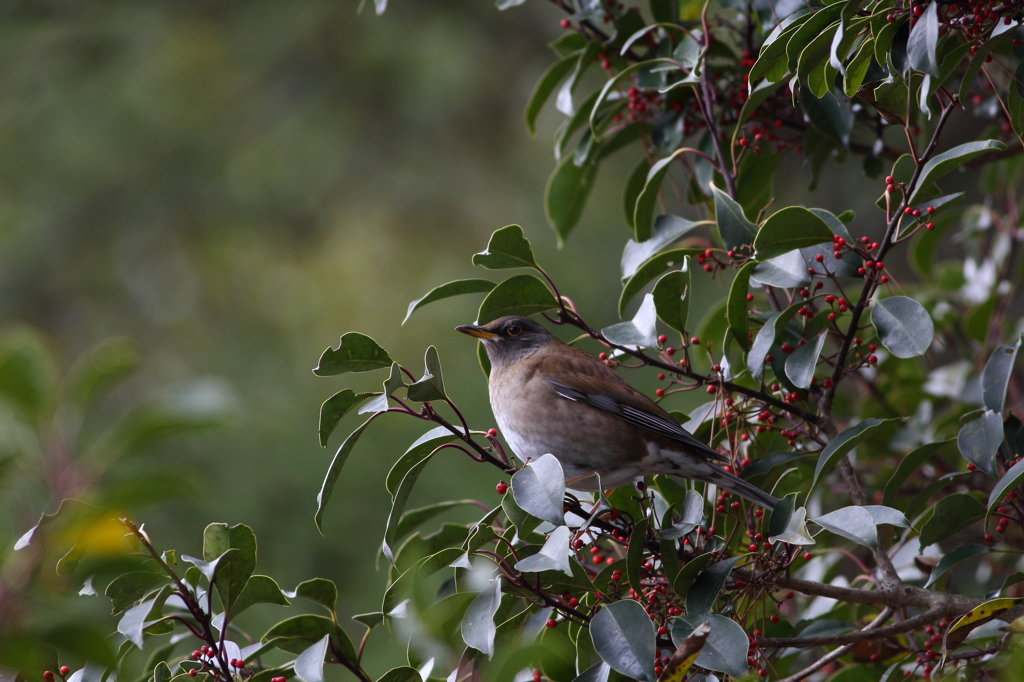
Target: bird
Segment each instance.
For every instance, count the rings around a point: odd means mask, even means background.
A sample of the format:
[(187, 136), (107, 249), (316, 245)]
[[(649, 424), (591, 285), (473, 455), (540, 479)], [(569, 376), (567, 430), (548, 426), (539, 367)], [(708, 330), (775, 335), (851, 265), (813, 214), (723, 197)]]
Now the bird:
[(526, 463), (550, 453), (558, 459), (570, 488), (585, 491), (616, 488), (644, 475), (667, 474), (711, 484), (772, 510), (780, 500), (718, 465), (729, 460), (682, 428), (661, 406), (628, 384), (618, 373), (587, 352), (560, 341), (549, 330), (528, 316), (504, 316), (483, 325), (461, 325), (455, 330), (481, 340), (490, 361), (489, 398), (500, 431), (518, 458)]

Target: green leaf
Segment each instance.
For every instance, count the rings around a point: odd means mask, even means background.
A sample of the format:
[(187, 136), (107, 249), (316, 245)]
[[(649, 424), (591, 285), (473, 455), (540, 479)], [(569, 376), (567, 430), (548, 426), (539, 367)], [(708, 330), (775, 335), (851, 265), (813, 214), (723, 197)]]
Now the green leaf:
[(387, 520), (382, 549), (385, 557), (394, 565), (394, 550), (398, 526), (410, 494), (422, 471), (435, 453), (436, 449), (427, 453), (406, 472), (393, 496), (392, 508)]
[[(390, 670), (377, 680), (377, 682), (422, 682), (422, 677), (417, 669), (407, 666), (402, 666)], [(521, 4), (522, 0), (520, 0), (515, 4)]]
[(712, 671), (725, 673), (736, 678), (743, 676), (748, 670), (746, 655), (748, 643), (747, 634), (739, 624), (724, 616), (716, 614), (689, 614), (672, 619), (671, 634), (674, 643), (678, 646), (686, 637), (690, 636), (701, 623), (710, 623), (710, 631), (702, 649), (693, 664)]
[(466, 645), (484, 653), (489, 657), (493, 657), (495, 637), (497, 628), (494, 622), (494, 617), (500, 605), (502, 597), (501, 584), (501, 575), (492, 578), (489, 583), (472, 601), (466, 611), (460, 625), (461, 635)]
[(395, 542), (399, 542), (406, 537), (419, 526), (442, 513), (453, 508), (476, 503), (472, 500), (467, 500), (447, 501), (433, 504), (404, 512), (400, 518), (394, 536)]
[(69, 371), (66, 380), (68, 394), (81, 406), (89, 406), (93, 404), (112, 387), (135, 372), (139, 365), (139, 353), (137, 344), (129, 339), (113, 338), (104, 341), (80, 357)]
[(128, 640), (141, 650), (144, 648), (144, 629), (147, 618), (155, 603), (156, 599), (152, 599), (127, 610), (117, 624), (117, 632), (123, 635)]
[(164, 574), (141, 571), (136, 571), (123, 574), (117, 577), (109, 583), (104, 593), (112, 602), (112, 614), (120, 613), (137, 602), (154, 589), (167, 583), (168, 579)]
[(616, 671), (632, 679), (655, 682), (653, 659), (656, 649), (655, 633), (647, 614), (642, 606), (634, 601), (628, 599), (614, 602), (603, 607), (593, 618), (589, 628), (594, 647), (600, 657)]
[(985, 410), (981, 417), (966, 424), (958, 431), (957, 442), (960, 453), (980, 470), (992, 477), (996, 477), (995, 458), (1004, 437), (1004, 431), (1001, 415), (991, 410)]
[(643, 593), (643, 587), (641, 583), (641, 565), (644, 556), (649, 518), (645, 517), (636, 522), (630, 536), (626, 559), (627, 563), (627, 578), (631, 587), (639, 593)]
[(221, 560), (216, 580), (216, 587), (226, 610), (229, 611), (255, 570), (257, 559), (257, 545), (255, 536), (251, 528), (243, 524), (230, 525), (222, 523), (214, 523), (208, 525), (204, 531), (203, 554), (205, 560), (210, 561), (223, 556), (232, 548), (239, 551), (226, 560)]
[(897, 421), (893, 419), (881, 419), (872, 418), (861, 421), (853, 427), (847, 429), (840, 433), (827, 444), (819, 456), (811, 488), (812, 490), (823, 475), (829, 472), (836, 463), (875, 430), (888, 422)]
[(788, 69), (793, 72), (798, 66), (800, 55), (808, 45), (831, 25), (840, 18), (844, 3), (835, 3), (812, 13), (802, 24), (789, 41), (786, 47)]
[(313, 578), (300, 583), (293, 592), (288, 594), (289, 597), (301, 597), (315, 602), (323, 606), (334, 615), (336, 607), (338, 595), (337, 587), (333, 581), (321, 578)]
[(926, 163), (920, 174), (916, 187), (910, 198), (909, 203), (913, 205), (925, 199), (924, 190), (931, 184), (935, 182), (948, 173), (962, 166), (975, 157), (989, 152), (1005, 150), (1006, 144), (996, 140), (986, 140), (965, 143), (934, 157)]
[(1016, 489), (1024, 480), (1024, 459), (1010, 468), (997, 483), (990, 494), (988, 502), (988, 514), (991, 514), (992, 511), (1009, 492)]
[(753, 242), (758, 260), (769, 259), (794, 250), (832, 241), (833, 233), (822, 219), (807, 209), (795, 205), (780, 210), (770, 216), (759, 229)]
[(844, 147), (848, 147), (850, 136), (854, 120), (854, 116), (849, 101), (843, 93), (828, 92), (821, 98), (816, 97), (809, 91), (801, 91), (800, 100), (801, 106), (811, 123), (820, 133), (841, 143)]
[[(413, 301), (409, 304), (406, 315), (402, 322), (403, 326), (407, 322), (413, 312), (430, 303), (455, 296), (467, 294), (491, 292), (496, 283), (482, 279), (464, 279), (446, 283), (435, 288), (419, 299)], [(476, 255), (474, 261), (478, 260)]]
[(596, 160), (586, 162), (581, 166), (576, 165), (573, 156), (566, 156), (558, 165), (549, 179), (545, 193), (545, 213), (549, 223), (556, 233), (559, 245), (563, 244), (568, 235), (579, 222), (596, 179), (599, 165)]
[(927, 458), (939, 449), (954, 441), (950, 439), (926, 444), (920, 446), (909, 453), (901, 459), (895, 471), (886, 484), (884, 489), (883, 504), (891, 505), (903, 484), (909, 477)]
[(658, 317), (670, 327), (681, 333), (685, 332), (689, 308), (690, 273), (688, 269), (688, 259), (684, 257), (681, 269), (670, 272), (662, 277), (651, 292)]
[(350, 389), (344, 389), (325, 401), (321, 406), (319, 426), (319, 437), (321, 446), (326, 447), (329, 438), (344, 415), (351, 409), (375, 394), (369, 392), (356, 394)]
[[(675, 539), (687, 535), (704, 522), (704, 498), (694, 490), (687, 490), (682, 503), (681, 516), (680, 522), (670, 527), (663, 528), (659, 534), (661, 539)], [(665, 478), (659, 490), (670, 480)]]
[(749, 84), (758, 83), (763, 77), (771, 82), (780, 82), (785, 76), (789, 68), (786, 53), (787, 44), (800, 27), (811, 15), (804, 9), (802, 14), (796, 13), (785, 18), (773, 31), (762, 45), (757, 60), (749, 72)]
[(711, 188), (714, 198), (716, 220), (721, 238), (727, 249), (734, 249), (744, 244), (752, 244), (757, 234), (757, 229), (746, 217), (741, 206), (725, 193), (712, 183)]
[(939, 37), (938, 3), (933, 2), (928, 4), (923, 14), (917, 20), (910, 33), (907, 44), (907, 55), (910, 67), (916, 71), (935, 77), (939, 77), (939, 60), (937, 56), (937, 48)]
[(512, 315), (528, 316), (556, 308), (558, 303), (546, 284), (535, 276), (525, 274), (512, 277), (500, 283), (489, 293), (480, 306), (477, 324), (483, 325), (501, 317)]
[(632, 320), (612, 325), (601, 330), (602, 336), (611, 343), (624, 346), (634, 346), (650, 348), (657, 347), (656, 311), (653, 294), (646, 294), (643, 302)]
[(571, 552), (569, 544), (573, 533), (566, 525), (561, 525), (551, 531), (539, 552), (518, 561), (514, 566), (516, 570), (524, 572), (539, 572), (555, 570), (560, 571), (569, 576), (573, 575), (571, 560)]
[(804, 304), (799, 302), (790, 306), (779, 313), (775, 313), (765, 321), (755, 338), (747, 357), (747, 366), (753, 377), (759, 379), (762, 375), (767, 354), (775, 342), (776, 337), (780, 334), (789, 321)]
[(782, 83), (763, 80), (755, 86), (751, 87), (748, 97), (743, 106), (738, 120), (736, 124), (736, 130), (733, 135), (733, 139), (735, 140), (739, 130), (750, 117), (757, 109)]
[(799, 251), (792, 251), (777, 257), (757, 263), (751, 274), (751, 280), (758, 283), (781, 288), (790, 288), (808, 285), (810, 280), (807, 265)]
[(530, 242), (525, 238), (522, 228), (518, 225), (510, 225), (497, 230), (492, 234), (487, 247), (485, 251), (475, 254), (472, 260), (473, 264), (490, 269), (504, 269), (526, 267), (537, 269), (537, 265)]
[(994, 412), (1001, 413), (1003, 409), (1007, 388), (1021, 343), (1019, 338), (1015, 343), (1000, 345), (992, 354), (984, 369), (982, 376), (982, 384), (983, 400), (986, 407)]
[(590, 118), (590, 125), (596, 139), (598, 136), (598, 131), (596, 126), (597, 120), (597, 115), (602, 106), (610, 94), (620, 82), (641, 70), (660, 64), (666, 64), (674, 67), (674, 60), (666, 59), (655, 59), (634, 63), (622, 70), (606, 83), (600, 92), (592, 110)]
[(294, 669), (296, 677), (304, 682), (324, 682), (323, 666), (330, 642), (330, 635), (324, 635), (319, 641), (306, 649), (295, 660)]
[(820, 353), (827, 337), (827, 333), (820, 333), (815, 340), (797, 348), (785, 359), (785, 373), (796, 388), (806, 389), (810, 388)]
[(945, 574), (957, 565), (970, 558), (989, 553), (991, 550), (987, 547), (976, 544), (967, 544), (958, 547), (942, 557), (938, 563), (931, 571), (924, 587), (926, 589), (933, 585)]
[(329, 618), (316, 615), (300, 615), (283, 620), (272, 627), (261, 637), (261, 642), (265, 643), (275, 639), (279, 640), (277, 647), (286, 652), (298, 654), (308, 649), (310, 644), (319, 641), (335, 632), (334, 622)]
[(658, 161), (649, 169), (643, 189), (637, 198), (632, 222), (635, 234), (634, 239), (638, 242), (644, 242), (652, 237), (652, 226), (657, 199), (664, 178), (673, 162), (688, 149), (683, 148), (677, 150), (669, 156)]
[(707, 552), (692, 559), (680, 568), (679, 572), (672, 583), (672, 588), (675, 593), (681, 597), (685, 597), (714, 552)]
[(535, 122), (543, 106), (558, 85), (574, 68), (578, 59), (579, 52), (573, 52), (557, 61), (548, 68), (537, 83), (529, 99), (525, 112), (526, 124), (531, 137), (536, 135)]
[(649, 240), (639, 243), (631, 239), (626, 243), (621, 259), (622, 280), (628, 280), (638, 273), (641, 267), (668, 246), (688, 236), (691, 231), (703, 225), (714, 224), (710, 221), (691, 222), (675, 215), (662, 215), (655, 219), (653, 235)]
[(445, 427), (439, 425), (420, 436), (393, 465), (386, 478), (386, 488), (393, 498), (407, 472), (427, 455), (442, 444), (453, 442), (458, 437)]
[(682, 263), (687, 256), (692, 256), (704, 253), (705, 249), (701, 248), (683, 248), (663, 252), (655, 255), (641, 265), (625, 284), (620, 296), (618, 313), (620, 317), (623, 315), (630, 301), (648, 284), (667, 269)]
[(870, 513), (862, 507), (848, 506), (812, 520), (813, 522), (829, 531), (854, 542), (874, 549), (877, 544), (877, 532), (874, 519)]
[(981, 502), (965, 493), (954, 493), (940, 500), (934, 505), (932, 514), (922, 529), (920, 539), (920, 545), (922, 550), (930, 545), (941, 541), (966, 528), (985, 517), (986, 509)]
[(923, 355), (931, 344), (934, 333), (934, 325), (929, 314), (922, 305), (913, 299), (903, 296), (895, 296), (875, 301), (871, 313), (871, 322), (875, 327), (881, 342), (893, 355), (899, 358), (909, 358)]
[(564, 473), (558, 460), (553, 454), (545, 454), (537, 460), (530, 462), (512, 476), (511, 485), (513, 496), (518, 506), (531, 515), (558, 526), (564, 525), (563, 507), (565, 488)]
[(233, 604), (232, 617), (236, 616), (252, 605), (266, 603), (287, 606), (291, 604), (274, 579), (263, 575), (252, 575)]
[(844, 92), (848, 98), (853, 98), (863, 83), (866, 74), (872, 62), (873, 56), (873, 39), (869, 36), (863, 42), (853, 60), (847, 65), (844, 80)]
[(425, 373), (421, 378), (408, 387), (408, 397), (411, 402), (425, 402), (433, 400), (442, 400), (446, 397), (438, 354), (434, 346), (429, 346), (425, 353)]
[(691, 615), (710, 614), (717, 598), (724, 586), (734, 566), (745, 555), (742, 555), (716, 562), (700, 573), (686, 595), (686, 612)]
[(646, 157), (643, 157), (629, 174), (625, 186), (623, 197), (623, 203), (625, 216), (627, 225), (631, 231), (635, 230), (634, 221), (634, 217), (637, 200), (644, 188), (646, 184), (647, 177), (650, 169), (650, 165)]
[(343, 335), (337, 349), (328, 348), (321, 356), (318, 365), (313, 371), (317, 376), (330, 376), (350, 372), (365, 372), (390, 367), (393, 361), (385, 350), (369, 337), (357, 332), (350, 332)]
[(751, 275), (756, 263), (752, 261), (746, 264), (738, 271), (731, 284), (727, 300), (727, 317), (730, 329), (736, 341), (746, 351), (750, 351), (748, 308), (747, 296), (749, 291), (749, 283)]
[(318, 529), (323, 535), (322, 523), (323, 515), (338, 478), (347, 459), (362, 433), (371, 421), (367, 420), (349, 435), (337, 451), (330, 465), (317, 498), (318, 507), (314, 519)]

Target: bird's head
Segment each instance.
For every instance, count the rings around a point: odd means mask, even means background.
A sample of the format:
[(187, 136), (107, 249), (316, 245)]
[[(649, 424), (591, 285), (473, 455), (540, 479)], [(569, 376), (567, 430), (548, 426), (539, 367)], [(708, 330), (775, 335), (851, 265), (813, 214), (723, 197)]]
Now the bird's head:
[(492, 365), (499, 366), (530, 356), (541, 347), (555, 338), (546, 328), (530, 318), (519, 316), (505, 316), (481, 326), (467, 325), (456, 327), (456, 330), (479, 339), (482, 341)]

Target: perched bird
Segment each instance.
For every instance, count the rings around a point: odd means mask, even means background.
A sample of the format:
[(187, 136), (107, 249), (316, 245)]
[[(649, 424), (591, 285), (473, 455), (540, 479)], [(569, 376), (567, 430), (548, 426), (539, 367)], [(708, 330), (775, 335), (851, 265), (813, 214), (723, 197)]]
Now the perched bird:
[(616, 372), (586, 352), (561, 342), (535, 320), (518, 316), (506, 316), (482, 326), (464, 325), (455, 329), (482, 340), (491, 363), (489, 388), (491, 407), (504, 437), (520, 460), (529, 462), (549, 453), (558, 458), (570, 488), (595, 491), (599, 484), (595, 472), (600, 475), (600, 485), (609, 490), (644, 475), (668, 474), (709, 483), (771, 509), (779, 500), (712, 462), (729, 460), (680, 427), (663, 408), (625, 382)]

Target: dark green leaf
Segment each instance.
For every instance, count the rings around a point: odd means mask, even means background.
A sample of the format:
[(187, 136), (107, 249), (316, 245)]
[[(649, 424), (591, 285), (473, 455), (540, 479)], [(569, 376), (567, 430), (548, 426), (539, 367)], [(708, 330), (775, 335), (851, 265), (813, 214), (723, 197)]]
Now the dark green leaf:
[(350, 332), (343, 335), (337, 349), (328, 348), (322, 355), (317, 366), (313, 371), (317, 376), (330, 376), (350, 372), (365, 372), (392, 366), (392, 360), (386, 351), (382, 348), (371, 338), (358, 332)]
[(297, 654), (308, 649), (310, 645), (335, 632), (335, 626), (331, 618), (315, 615), (300, 615), (283, 620), (272, 627), (261, 637), (261, 642), (265, 643), (275, 639), (279, 640), (278, 646), (281, 650)]
[(727, 249), (733, 249), (745, 244), (752, 244), (757, 234), (757, 229), (746, 217), (741, 206), (737, 203), (727, 194), (712, 184), (711, 188), (714, 198), (716, 220), (722, 240)]
[(1008, 493), (1014, 490), (1024, 482), (1024, 459), (1010, 468), (997, 483), (990, 494), (988, 502), (989, 514)]
[(538, 268), (529, 240), (525, 238), (522, 228), (518, 225), (510, 225), (497, 230), (492, 234), (487, 247), (484, 251), (474, 255), (472, 261), (474, 265), (478, 265), (490, 269), (504, 269), (524, 267)]
[(844, 93), (850, 98), (854, 97), (863, 83), (866, 74), (872, 62), (873, 54), (873, 39), (868, 36), (861, 45), (856, 55), (851, 62), (847, 65), (844, 80)]
[(400, 519), (403, 513), (410, 494), (422, 471), (433, 456), (435, 450), (431, 450), (410, 468), (406, 472), (393, 496), (392, 508), (387, 520), (382, 550), (389, 562), (394, 563), (394, 548)]
[(758, 260), (770, 259), (793, 250), (833, 241), (833, 232), (822, 219), (807, 209), (797, 206), (790, 206), (782, 209), (771, 215), (759, 229), (753, 242)]
[(546, 454), (536, 460), (530, 462), (512, 476), (511, 485), (513, 496), (518, 506), (531, 515), (559, 526), (564, 523), (563, 501), (565, 489), (564, 475), (560, 463), (554, 455)]
[(760, 378), (763, 372), (765, 359), (769, 351), (775, 342), (777, 336), (781, 333), (785, 326), (803, 304), (799, 302), (778, 313), (774, 314), (766, 320), (756, 336), (747, 357), (747, 366), (754, 378)]
[(681, 333), (685, 332), (689, 308), (690, 273), (688, 269), (688, 259), (684, 258), (681, 269), (670, 272), (662, 277), (655, 286), (652, 292), (653, 300), (658, 317), (671, 328)]
[(490, 292), (494, 288), (495, 283), (482, 279), (464, 279), (446, 283), (435, 288), (419, 299), (413, 301), (409, 304), (406, 315), (402, 323), (403, 325), (415, 311), (429, 303), (459, 295)]
[(963, 456), (980, 470), (992, 477), (996, 477), (995, 458), (1004, 437), (1004, 431), (1001, 415), (991, 410), (985, 410), (981, 417), (964, 425), (960, 430), (957, 437), (957, 443), (959, 450)]
[(756, 264), (752, 261), (746, 264), (738, 271), (731, 284), (727, 301), (727, 316), (729, 327), (735, 339), (744, 350), (750, 351), (750, 340), (748, 334), (749, 326), (747, 297), (749, 290), (749, 280)]
[(291, 604), (276, 582), (272, 578), (262, 575), (252, 575), (234, 603), (231, 616), (236, 616), (254, 604), (266, 603), (287, 606)]
[(780, 535), (785, 531), (789, 524), (797, 505), (796, 500), (799, 493), (789, 493), (782, 499), (770, 513), (769, 522), (769, 536), (771, 537)]
[(446, 397), (438, 354), (434, 346), (429, 346), (425, 353), (425, 373), (421, 378), (408, 387), (408, 397), (410, 401), (419, 402), (425, 402), (433, 400), (442, 400)]
[(337, 587), (333, 581), (321, 578), (314, 578), (300, 583), (293, 592), (288, 594), (289, 597), (301, 597), (315, 602), (323, 606), (333, 614), (335, 611), (338, 595)]
[(576, 165), (572, 156), (566, 156), (558, 165), (549, 179), (545, 193), (545, 213), (549, 223), (556, 233), (559, 245), (563, 244), (568, 235), (579, 222), (596, 179), (598, 167), (597, 161), (587, 161), (581, 166)]
[(501, 576), (495, 576), (489, 583), (473, 600), (467, 609), (460, 625), (462, 637), (466, 645), (482, 652), (489, 657), (493, 656), (496, 631), (494, 616), (497, 611), (502, 599), (501, 583)]
[[(422, 682), (422, 677), (417, 669), (407, 666), (402, 666), (390, 670), (377, 680), (377, 682)], [(520, 0), (517, 4), (521, 4)]]
[(525, 116), (527, 127), (531, 137), (535, 135), (535, 122), (543, 106), (558, 85), (575, 67), (578, 59), (578, 53), (573, 52), (555, 62), (544, 73), (536, 85), (526, 107)]
[(319, 531), (323, 534), (322, 525), (323, 514), (344, 464), (362, 433), (371, 421), (367, 420), (349, 435), (337, 451), (330, 465), (317, 498), (318, 507), (314, 519)]
[(741, 477), (748, 480), (766, 475), (776, 468), (783, 466), (788, 467), (797, 464), (804, 464), (817, 457), (816, 453), (775, 452), (757, 459), (742, 469)]
[(147, 618), (156, 601), (151, 599), (127, 610), (117, 624), (117, 632), (123, 635), (129, 641), (142, 651), (144, 644), (144, 629)]
[(656, 312), (653, 295), (648, 293), (644, 298), (643, 302), (632, 320), (612, 325), (601, 330), (602, 336), (611, 343), (626, 346), (635, 346), (653, 348), (657, 347)]
[(104, 594), (112, 601), (112, 614), (117, 614), (134, 604), (154, 589), (168, 582), (166, 575), (157, 573), (137, 571), (123, 574), (111, 581), (107, 587)]
[(802, 13), (795, 13), (785, 18), (772, 32), (761, 47), (757, 60), (749, 72), (749, 83), (754, 84), (764, 78), (771, 82), (778, 82), (782, 80), (788, 71), (788, 60), (786, 54), (787, 45), (789, 41), (800, 27), (795, 21), (804, 22), (811, 15), (805, 10), (801, 10)]
[(888, 298), (877, 300), (872, 308), (871, 321), (878, 333), (880, 342), (895, 356), (901, 358), (909, 358), (923, 355), (931, 344), (934, 331), (934, 326), (930, 316), (923, 306), (913, 299), (903, 296), (894, 296)]
[(820, 133), (839, 142), (845, 147), (849, 145), (849, 140), (854, 120), (854, 116), (849, 101), (844, 94), (840, 93), (827, 92), (822, 98), (816, 98), (810, 91), (801, 91), (800, 100), (803, 109), (811, 123)]
[(700, 493), (693, 490), (687, 490), (682, 504), (680, 523), (667, 528), (663, 528), (659, 535), (664, 539), (675, 539), (687, 535), (704, 522), (704, 500)]
[(838, 461), (854, 448), (873, 431), (888, 422), (896, 421), (892, 419), (887, 420), (872, 418), (861, 421), (856, 425), (840, 433), (827, 444), (819, 456), (811, 488), (813, 489), (822, 476), (832, 469)]
[(327, 442), (340, 420), (349, 410), (375, 394), (370, 392), (356, 394), (350, 389), (344, 389), (325, 401), (321, 406), (319, 426), (319, 437), (321, 446), (326, 447)]
[(655, 220), (653, 236), (648, 240), (639, 244), (630, 238), (622, 254), (621, 262), (622, 280), (628, 280), (639, 272), (640, 268), (665, 248), (687, 236), (695, 228), (713, 223), (709, 221), (692, 222), (674, 215), (661, 215)]
[(652, 237), (652, 225), (654, 217), (654, 211), (662, 182), (671, 165), (686, 149), (679, 149), (667, 157), (656, 162), (650, 169), (647, 175), (643, 189), (637, 198), (632, 222), (635, 234), (634, 239), (641, 244)]
[(625, 187), (623, 198), (624, 209), (627, 225), (632, 230), (634, 230), (634, 217), (637, 199), (645, 186), (650, 167), (648, 160), (644, 156), (638, 163), (628, 177)]
[(938, 501), (933, 508), (933, 512), (921, 531), (920, 544), (922, 550), (930, 545), (943, 540), (981, 520), (985, 516), (986, 508), (981, 502), (965, 493), (955, 493)]
[(811, 386), (818, 360), (820, 354), (827, 336), (827, 333), (821, 333), (815, 340), (797, 348), (785, 359), (785, 373), (796, 388), (807, 389)]
[(257, 545), (255, 536), (251, 528), (243, 524), (229, 525), (222, 523), (215, 523), (207, 526), (204, 532), (203, 554), (206, 561), (211, 561), (223, 555), (231, 549), (235, 549), (239, 552), (226, 561), (222, 560), (216, 581), (217, 589), (226, 610), (230, 609), (244, 588), (246, 583), (255, 570), (257, 558)]
[(946, 440), (922, 445), (912, 451), (900, 460), (896, 470), (885, 485), (883, 499), (883, 504), (891, 505), (903, 484), (918, 467), (932, 454), (945, 445), (949, 444), (953, 440)]
[(939, 60), (937, 54), (937, 48), (939, 37), (938, 3), (933, 2), (928, 5), (911, 30), (907, 45), (907, 54), (910, 67), (919, 72), (937, 77), (939, 76)]
[(658, 253), (642, 264), (624, 285), (619, 301), (619, 308), (618, 312), (621, 318), (630, 301), (648, 284), (668, 268), (673, 267), (683, 262), (686, 257), (700, 254), (704, 252), (704, 248), (683, 248)]
[(949, 553), (943, 556), (935, 567), (931, 571), (925, 586), (926, 589), (934, 584), (945, 574), (957, 565), (962, 562), (973, 557), (988, 553), (992, 550), (984, 546), (976, 544), (967, 544), (958, 547)]
[(649, 519), (645, 517), (635, 523), (630, 537), (626, 560), (627, 564), (627, 576), (630, 586), (638, 593), (643, 593), (643, 587), (641, 583), (641, 565), (643, 561)]
[(643, 606), (631, 600), (622, 600), (606, 605), (595, 615), (590, 624), (590, 632), (595, 649), (601, 658), (616, 671), (632, 679), (655, 682), (653, 659), (656, 649), (654, 629)]
[(445, 427), (438, 426), (425, 433), (414, 442), (391, 468), (386, 479), (386, 488), (393, 498), (407, 472), (427, 455), (440, 445), (451, 442), (458, 437)]
[(514, 566), (516, 570), (524, 572), (539, 572), (556, 570), (564, 573), (569, 576), (573, 575), (571, 559), (570, 541), (573, 533), (566, 525), (560, 525), (551, 532), (539, 552), (518, 561)]
[(989, 152), (1005, 150), (1006, 144), (996, 140), (986, 140), (966, 143), (958, 146), (944, 153), (937, 155), (927, 162), (922, 170), (916, 187), (911, 196), (909, 203), (913, 205), (924, 199), (923, 193), (928, 186), (955, 169), (962, 166), (975, 157)]
[(674, 592), (681, 597), (685, 597), (703, 569), (712, 556), (713, 552), (707, 552), (692, 559), (680, 568), (679, 572), (671, 584)]
[(711, 614), (715, 602), (735, 564), (742, 558), (742, 555), (720, 561), (707, 568), (699, 575), (686, 595), (686, 610), (689, 615)]
[(556, 308), (558, 304), (551, 291), (545, 283), (532, 275), (525, 274), (512, 277), (500, 283), (489, 293), (480, 306), (477, 323), (482, 325), (504, 316), (511, 315), (528, 316)]
[(746, 633), (738, 623), (724, 616), (716, 614), (688, 614), (672, 620), (671, 636), (677, 646), (701, 624), (706, 622), (710, 624), (710, 632), (693, 665), (713, 671), (725, 673), (736, 678), (743, 676), (748, 671), (746, 651), (749, 642)]
[(394, 536), (395, 542), (399, 542), (406, 537), (419, 526), (447, 510), (463, 505), (474, 504), (474, 500), (459, 500), (442, 502), (411, 510), (403, 513), (398, 523)]
[(982, 384), (983, 400), (986, 407), (998, 413), (1002, 413), (1007, 388), (1014, 366), (1017, 354), (1022, 341), (1018, 339), (1016, 343), (1000, 345), (992, 354), (984, 369), (982, 376)]

